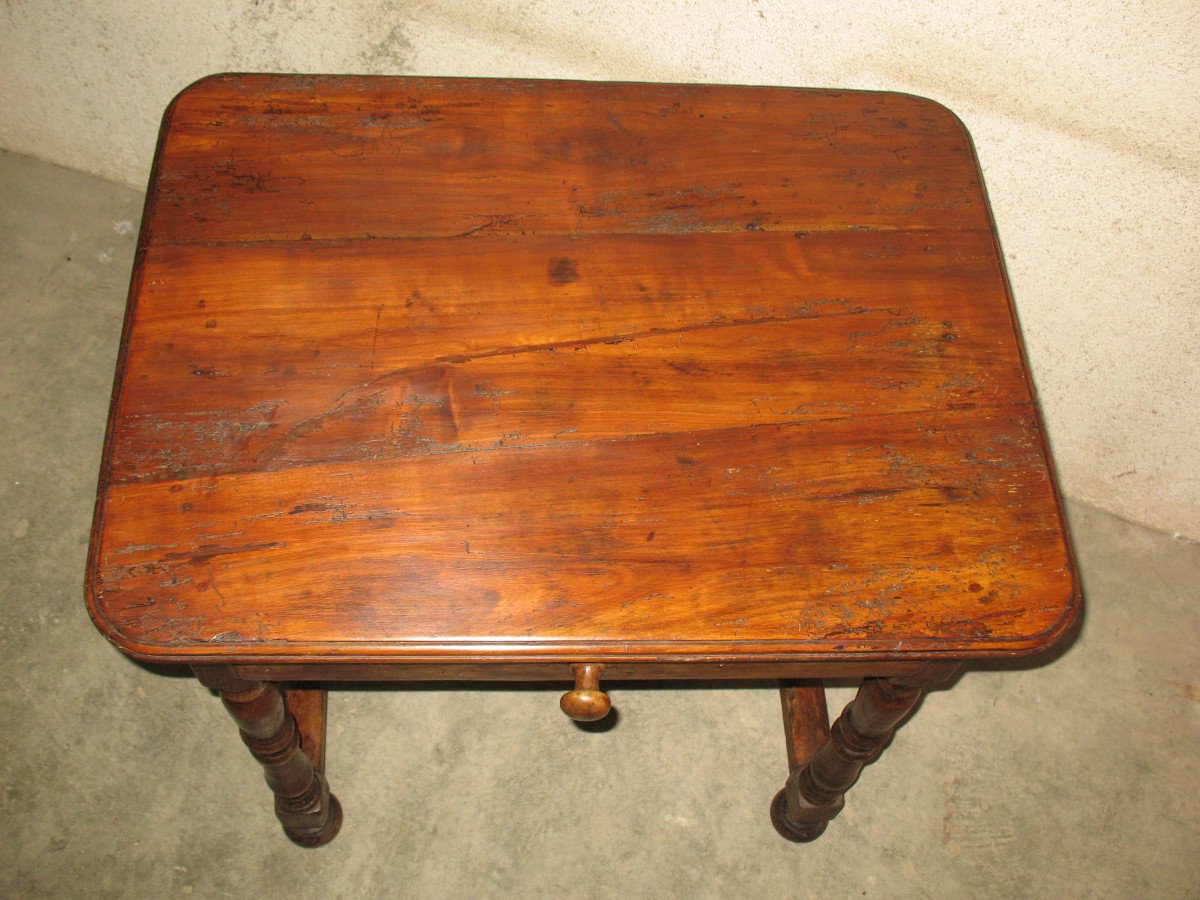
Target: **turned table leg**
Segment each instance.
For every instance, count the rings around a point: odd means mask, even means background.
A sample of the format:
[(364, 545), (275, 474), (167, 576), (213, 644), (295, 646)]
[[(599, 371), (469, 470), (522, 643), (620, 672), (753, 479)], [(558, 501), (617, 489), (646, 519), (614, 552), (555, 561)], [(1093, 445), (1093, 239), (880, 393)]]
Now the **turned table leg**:
[[(306, 722), (304, 727), (299, 726), (293, 713), (311, 709), (323, 718), (325, 692), (312, 690), (297, 692), (289, 707), (279, 686), (273, 683), (240, 680), (224, 669), (197, 667), (194, 671), (203, 684), (220, 692), (224, 705), (238, 725), (243, 741), (263, 767), (267, 782), (275, 796), (275, 813), (288, 837), (300, 846), (315, 847), (328, 843), (335, 837), (342, 823), (342, 811), (337, 799), (330, 793), (321, 768), (323, 761), (324, 723)], [(302, 732), (319, 758), (317, 767), (301, 747)]]
[(818, 837), (844, 806), (844, 793), (855, 783), (863, 767), (877, 758), (892, 736), (899, 722), (912, 710), (927, 687), (951, 679), (960, 667), (960, 663), (931, 663), (911, 675), (865, 679), (854, 699), (827, 732), (828, 738), (820, 743), (822, 723), (828, 723), (823, 695), (817, 702), (817, 687), (781, 687), (788, 738), (790, 773), (786, 785), (772, 801), (772, 822), (783, 837), (796, 842), (808, 842)]

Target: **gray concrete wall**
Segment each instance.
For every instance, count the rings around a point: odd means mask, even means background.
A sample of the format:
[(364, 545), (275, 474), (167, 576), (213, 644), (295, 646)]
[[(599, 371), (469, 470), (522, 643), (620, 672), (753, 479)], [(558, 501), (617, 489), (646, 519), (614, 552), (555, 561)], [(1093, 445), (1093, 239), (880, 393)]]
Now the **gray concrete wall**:
[(143, 187), (161, 110), (177, 90), (206, 73), (229, 70), (446, 74), (724, 82), (900, 89), (933, 97), (959, 112), (975, 136), (1004, 242), (1017, 301), (1065, 490), (1077, 498), (1159, 528), (1200, 537), (1200, 363), (1200, 294), (1195, 247), (1200, 184), (1200, 6), (1188, 0), (1015, 1), (991, 5), (932, 0), (922, 3), (718, 0), (675, 3), (485, 0), (415, 2), (284, 0), (143, 3), (130, 0), (10, 0), (0, 8), (0, 146)]

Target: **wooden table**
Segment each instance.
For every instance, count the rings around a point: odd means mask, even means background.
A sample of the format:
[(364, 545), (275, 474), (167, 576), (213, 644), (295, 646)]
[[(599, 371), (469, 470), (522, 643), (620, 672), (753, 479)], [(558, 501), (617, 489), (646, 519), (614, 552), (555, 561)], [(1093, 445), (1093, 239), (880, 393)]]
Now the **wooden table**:
[[(1043, 650), (1069, 629), (1079, 610), (1078, 583), (992, 220), (968, 132), (945, 107), (907, 94), (746, 87), (409, 78), (219, 75), (188, 87), (167, 110), (147, 197), (105, 446), (87, 581), (88, 606), (103, 635), (136, 659), (187, 665), (222, 696), (275, 794), (276, 813), (292, 840), (311, 847), (333, 839), (342, 814), (324, 779), (325, 683), (343, 680), (574, 680), (562, 709), (583, 720), (608, 712), (603, 684), (627, 678), (781, 678), (791, 776), (771, 807), (777, 830), (795, 841), (815, 838), (842, 806), (843, 795), (929, 685), (950, 679), (965, 661)], [(864, 677), (857, 697), (830, 730), (820, 678)]]

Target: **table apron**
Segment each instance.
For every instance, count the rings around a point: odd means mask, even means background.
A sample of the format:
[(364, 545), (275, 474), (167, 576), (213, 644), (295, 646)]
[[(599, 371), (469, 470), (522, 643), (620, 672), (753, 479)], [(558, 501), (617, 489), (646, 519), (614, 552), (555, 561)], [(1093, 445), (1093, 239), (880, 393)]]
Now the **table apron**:
[[(519, 662), (482, 663), (358, 663), (266, 664), (236, 665), (229, 667), (237, 677), (249, 681), (316, 682), (493, 681), (574, 681), (571, 663)], [(605, 664), (604, 681), (639, 680), (728, 680), (846, 678), (875, 677), (912, 674), (926, 663), (920, 660), (906, 661), (721, 662), (655, 663), (600, 660)]]

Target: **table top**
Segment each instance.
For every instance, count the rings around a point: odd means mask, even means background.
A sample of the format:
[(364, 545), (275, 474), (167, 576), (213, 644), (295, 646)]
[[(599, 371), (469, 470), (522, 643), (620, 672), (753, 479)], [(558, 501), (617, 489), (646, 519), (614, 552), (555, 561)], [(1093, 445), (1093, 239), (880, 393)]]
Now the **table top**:
[(990, 212), (969, 135), (949, 110), (907, 94), (721, 86), (415, 78), (219, 75), (190, 86), (167, 109), (147, 199), (106, 441), (87, 583), (88, 606), (104, 635), (133, 656), (161, 661), (778, 660), (965, 658), (1040, 650), (1068, 629), (1079, 605), (1078, 584)]

